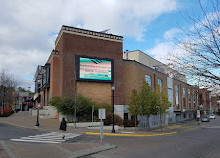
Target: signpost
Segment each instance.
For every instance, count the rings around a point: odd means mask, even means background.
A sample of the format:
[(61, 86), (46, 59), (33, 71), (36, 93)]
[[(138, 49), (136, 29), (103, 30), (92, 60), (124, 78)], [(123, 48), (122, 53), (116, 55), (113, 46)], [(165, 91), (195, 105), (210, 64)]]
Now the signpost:
[(199, 119), (200, 121), (200, 110), (197, 110), (197, 115), (198, 125), (200, 125)]
[(94, 105), (92, 105), (92, 132), (93, 130), (93, 117), (94, 109)]
[(37, 120), (35, 125), (36, 127), (40, 126), (39, 123), (39, 114), (40, 104), (38, 104), (37, 107)]
[(106, 113), (105, 109), (99, 109), (99, 119), (101, 120), (100, 125), (100, 141), (102, 144), (102, 139), (104, 138), (103, 131), (103, 124), (104, 124), (102, 120), (102, 119), (106, 119)]

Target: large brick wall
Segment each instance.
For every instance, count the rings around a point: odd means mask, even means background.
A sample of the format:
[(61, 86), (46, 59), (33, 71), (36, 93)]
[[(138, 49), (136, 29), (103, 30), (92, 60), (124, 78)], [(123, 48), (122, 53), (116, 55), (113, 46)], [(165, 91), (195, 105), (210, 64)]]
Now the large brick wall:
[[(57, 50), (59, 50), (59, 57), (55, 58), (54, 56), (50, 61), (51, 67), (51, 72), (50, 99), (54, 96), (66, 96), (74, 98), (76, 93), (78, 93), (90, 98), (98, 102), (106, 102), (111, 103), (111, 88), (112, 84), (108, 83), (90, 82), (76, 81), (75, 70), (75, 55), (83, 55), (91, 57), (105, 58), (114, 59), (114, 86), (116, 87), (115, 94), (116, 96), (122, 93), (121, 83), (122, 73), (122, 68), (121, 64), (123, 52), (122, 47), (122, 41), (114, 41), (102, 39), (95, 38), (82, 35), (78, 35), (66, 32), (63, 32), (58, 41), (55, 48)], [(120, 98), (116, 97), (115, 104), (120, 104)]]
[(147, 75), (151, 76), (151, 89), (153, 92), (156, 88), (157, 84), (157, 79), (161, 79), (162, 81), (162, 86), (165, 92), (167, 92), (167, 77), (166, 75), (154, 70), (153, 69), (142, 64), (138, 63), (134, 61), (125, 61), (127, 60), (123, 61), (123, 82), (122, 80), (123, 86), (123, 93), (119, 94), (121, 95), (121, 98), (123, 98), (122, 105), (128, 105), (130, 101), (131, 93), (132, 95), (132, 90), (135, 89), (140, 90), (142, 83), (145, 78), (145, 75)]

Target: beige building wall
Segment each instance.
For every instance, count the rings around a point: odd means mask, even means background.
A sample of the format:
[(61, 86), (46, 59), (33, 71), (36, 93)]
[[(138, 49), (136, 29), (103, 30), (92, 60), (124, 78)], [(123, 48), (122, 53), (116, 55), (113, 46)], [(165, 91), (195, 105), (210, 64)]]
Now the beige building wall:
[(134, 61), (128, 61), (124, 60), (123, 69), (123, 93), (119, 94), (121, 95), (123, 99), (122, 103), (124, 104), (122, 105), (128, 105), (130, 101), (130, 99), (132, 92), (133, 89), (137, 89), (139, 91), (142, 85), (143, 80), (145, 80), (145, 75), (149, 75), (151, 78), (151, 89), (153, 92), (156, 88), (158, 79), (161, 79), (162, 81), (162, 86), (165, 92), (167, 92), (167, 75), (164, 74), (154, 70), (149, 67)]
[(185, 75), (181, 74), (174, 70), (170, 68), (165, 64), (164, 64), (157, 60), (153, 58), (139, 50), (134, 50), (136, 51), (127, 52), (123, 53), (123, 59), (134, 60), (145, 65), (150, 67), (158, 71), (166, 74), (170, 76), (169, 77), (173, 78), (174, 77), (184, 82), (186, 82), (186, 78)]

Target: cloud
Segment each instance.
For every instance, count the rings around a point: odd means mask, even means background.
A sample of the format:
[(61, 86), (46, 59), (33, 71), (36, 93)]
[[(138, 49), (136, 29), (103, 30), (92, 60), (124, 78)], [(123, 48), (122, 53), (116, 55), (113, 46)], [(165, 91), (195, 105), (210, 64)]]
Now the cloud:
[(181, 30), (177, 28), (173, 28), (169, 30), (164, 33), (164, 39), (167, 40), (173, 40), (176, 36), (177, 34), (181, 32)]
[(61, 27), (62, 25), (79, 26), (88, 29), (100, 31), (110, 28), (111, 29), (111, 33), (120, 35), (133, 37), (137, 40), (143, 40), (145, 31), (146, 31), (148, 25), (159, 16), (164, 13), (168, 13), (176, 10), (176, 0), (157, 0), (153, 1), (149, 0), (139, 0), (138, 2), (134, 0), (85, 0), (81, 1), (75, 0), (70, 1), (68, 0), (38, 0), (40, 1), (32, 0), (25, 1), (19, 0), (10, 0), (6, 1), (0, 0), (1, 3), (0, 8), (0, 60), (0, 67), (6, 67), (16, 78), (20, 80), (22, 84), (21, 86), (28, 86), (26, 88), (30, 86), (31, 82), (28, 78), (32, 78), (35, 72), (35, 70), (38, 64), (44, 65), (51, 51), (54, 47), (55, 36)]
[(176, 48), (176, 46), (171, 42), (163, 42), (156, 44), (153, 48), (145, 51), (146, 53), (151, 55), (155, 57), (154, 58), (166, 64), (168, 62), (167, 59), (174, 54), (174, 52)]

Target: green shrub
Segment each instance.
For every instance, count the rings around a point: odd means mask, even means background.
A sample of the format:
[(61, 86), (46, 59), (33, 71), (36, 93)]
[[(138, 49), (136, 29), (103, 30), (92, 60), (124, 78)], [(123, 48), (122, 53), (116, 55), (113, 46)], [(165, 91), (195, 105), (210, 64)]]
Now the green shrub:
[[(106, 119), (104, 121), (104, 125), (108, 125), (113, 124), (112, 116), (113, 118), (112, 112), (107, 112), (106, 115)], [(119, 115), (115, 114), (114, 115), (114, 119), (115, 125), (122, 126), (123, 126), (123, 120)]]
[[(123, 125), (124, 123), (124, 127), (135, 127), (135, 120), (124, 120)], [(138, 120), (137, 123), (136, 125), (138, 125)]]
[(2, 114), (0, 114), (0, 117), (7, 117), (13, 114), (14, 112), (12, 109), (9, 113), (9, 111)]
[[(92, 121), (92, 105), (94, 105), (94, 109), (93, 118), (94, 121), (99, 121), (98, 116), (98, 109), (104, 108), (105, 110), (106, 108), (106, 117), (105, 124), (112, 124), (112, 119), (111, 121), (112, 115), (112, 106), (106, 103), (97, 103), (92, 101), (92, 100), (85, 97), (79, 94), (77, 97), (76, 102), (75, 99), (74, 99), (66, 97), (53, 97), (49, 104), (55, 107), (58, 111), (59, 112), (65, 115), (70, 115), (74, 116), (75, 114), (75, 106), (76, 108), (77, 121), (81, 121), (83, 122), (88, 121)], [(119, 125), (123, 124), (123, 122), (120, 117), (115, 115), (115, 122)]]
[(123, 126), (123, 120), (119, 115), (115, 114), (114, 115), (115, 125), (122, 126)]
[(74, 114), (75, 108), (75, 103), (73, 99), (66, 97), (53, 97), (51, 101), (48, 103), (51, 105), (55, 107), (56, 107), (56, 109), (60, 112), (65, 115), (70, 115)]
[(112, 113), (108, 111), (107, 113), (106, 111), (106, 119), (104, 121), (104, 125), (108, 125), (112, 124)]
[[(71, 98), (65, 97), (53, 97), (49, 104), (55, 107), (58, 111), (59, 112), (65, 115), (70, 115), (74, 116), (75, 114), (75, 107), (76, 109), (76, 113), (78, 122), (79, 121), (90, 121), (92, 120), (91, 116), (92, 110), (92, 105), (95, 105), (95, 103), (91, 101), (91, 100), (87, 98), (82, 96), (83, 95), (78, 95), (76, 100)], [(94, 119), (97, 119), (98, 111), (98, 110), (97, 106), (94, 106)]]

